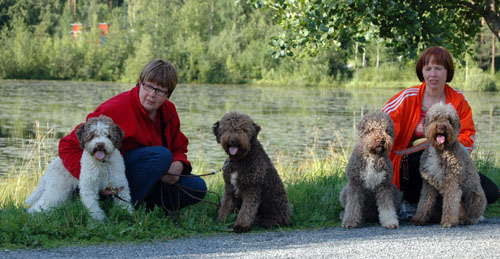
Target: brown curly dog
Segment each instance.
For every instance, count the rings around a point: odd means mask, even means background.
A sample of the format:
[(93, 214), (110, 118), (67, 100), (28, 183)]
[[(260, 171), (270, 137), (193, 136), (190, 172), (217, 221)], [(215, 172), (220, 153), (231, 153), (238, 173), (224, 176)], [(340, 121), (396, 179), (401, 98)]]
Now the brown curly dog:
[(436, 199), (439, 193), (443, 198), (441, 222), (442, 227), (451, 227), (460, 224), (476, 224), (486, 208), (486, 199), (485, 194), (481, 186), (478, 171), (468, 152), (463, 148), (458, 140), (461, 125), (459, 118), (453, 106), (449, 104), (437, 103), (428, 110), (424, 123), (425, 136), (430, 141), (430, 145), (421, 156), (420, 171), (423, 180), (423, 184), (416, 214), (411, 221), (416, 225), (424, 225), (435, 212), (436, 208)]
[(223, 173), (225, 188), (221, 205), (218, 211), (218, 221), (225, 221), (228, 215), (233, 212), (238, 211), (238, 215), (232, 230), (238, 233), (250, 231), (252, 224), (257, 223), (264, 227), (289, 225), (290, 210), (284, 186), (270, 159), (257, 138), (260, 128), (248, 115), (236, 112), (229, 112), (213, 125), (213, 132), (217, 140), (228, 155)]

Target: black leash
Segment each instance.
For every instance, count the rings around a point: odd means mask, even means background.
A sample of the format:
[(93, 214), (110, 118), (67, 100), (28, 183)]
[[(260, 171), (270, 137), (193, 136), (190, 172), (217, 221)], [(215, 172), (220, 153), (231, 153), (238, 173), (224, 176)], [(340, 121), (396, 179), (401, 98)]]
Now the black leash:
[[(198, 175), (193, 174), (185, 175), (179, 175), (177, 176), (184, 177), (201, 177), (205, 176), (214, 175), (218, 173), (223, 171), (228, 165), (229, 164), (229, 160), (226, 160), (223, 166), (219, 169), (215, 171), (213, 171), (209, 173)], [(170, 175), (174, 175), (167, 172), (166, 174)]]
[[(197, 200), (201, 202), (205, 202), (217, 206), (215, 207), (220, 207), (220, 199), (221, 201), (220, 195), (213, 191), (205, 190), (207, 191), (192, 188), (182, 185), (177, 182), (173, 185), (176, 187), (177, 195), (176, 193), (177, 198), (177, 202), (174, 204), (173, 202), (174, 200), (170, 193), (171, 192), (167, 192), (172, 205), (172, 211), (174, 212), (179, 210), (180, 204), (180, 195), (179, 191), (181, 191), (187, 195), (191, 198)], [(217, 198), (217, 202), (214, 202), (198, 198), (187, 191), (202, 193), (207, 193), (214, 194)], [(229, 159), (224, 164), (219, 170), (213, 171), (209, 173), (198, 175), (193, 174), (185, 175), (177, 175), (180, 177), (201, 177), (205, 176), (214, 175), (218, 173), (223, 171), (229, 164)], [(170, 211), (165, 205), (163, 198), (164, 197), (163, 192), (163, 182), (160, 186), (160, 192), (162, 207), (165, 211)], [(166, 175), (175, 175), (167, 172)]]

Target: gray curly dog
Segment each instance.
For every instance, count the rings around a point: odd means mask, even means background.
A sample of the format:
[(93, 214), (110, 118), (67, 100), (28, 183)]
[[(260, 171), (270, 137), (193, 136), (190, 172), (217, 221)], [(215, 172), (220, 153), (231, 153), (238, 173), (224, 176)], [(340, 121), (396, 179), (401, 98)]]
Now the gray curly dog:
[(346, 175), (349, 183), (342, 190), (340, 196), (340, 202), (345, 209), (342, 215), (342, 228), (353, 228), (358, 226), (362, 219), (368, 222), (375, 222), (379, 220), (381, 225), (386, 228), (392, 229), (400, 227), (396, 212), (401, 200), (401, 194), (392, 183), (393, 169), (392, 164), (389, 158), (388, 151), (392, 148), (394, 136), (394, 128), (392, 120), (389, 115), (382, 112), (374, 112), (363, 117), (358, 126), (358, 138), (353, 151), (346, 168)]

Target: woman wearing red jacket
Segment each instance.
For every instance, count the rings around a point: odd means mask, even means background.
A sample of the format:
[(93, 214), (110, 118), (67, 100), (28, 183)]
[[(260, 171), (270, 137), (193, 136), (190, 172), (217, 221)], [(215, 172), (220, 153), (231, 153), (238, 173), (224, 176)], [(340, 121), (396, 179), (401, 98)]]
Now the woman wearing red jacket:
[[(178, 209), (195, 203), (205, 195), (206, 185), (202, 178), (196, 177), (180, 177), (181, 174), (190, 174), (192, 167), (186, 156), (188, 143), (188, 138), (180, 131), (180, 121), (174, 104), (168, 100), (177, 85), (177, 73), (173, 65), (166, 61), (160, 60), (153, 60), (143, 68), (137, 85), (130, 90), (117, 95), (101, 104), (96, 110), (88, 115), (87, 119), (101, 115), (109, 116), (125, 133), (120, 150), (125, 160), (126, 174), (131, 192), (132, 202), (137, 207), (144, 203), (149, 210), (159, 206), (166, 210)], [(83, 150), (79, 146), (79, 142), (75, 133), (76, 128), (72, 133), (62, 138), (59, 144), (59, 155), (68, 171), (78, 179), (80, 174), (80, 161)], [(177, 188), (176, 183), (198, 191), (191, 191), (187, 194)], [(110, 194), (109, 190), (103, 190), (102, 194)]]
[[(449, 103), (453, 105), (460, 118), (461, 128), (458, 139), (465, 149), (471, 152), (474, 146), (475, 130), (471, 109), (463, 94), (446, 84), (452, 80), (454, 75), (453, 60), (449, 52), (443, 47), (431, 47), (423, 52), (417, 61), (416, 70), (417, 75), (422, 84), (404, 90), (395, 95), (387, 102), (382, 111), (389, 114), (394, 122), (395, 130), (395, 137), (393, 149), (390, 153), (390, 158), (393, 163), (394, 173), (393, 182), (403, 193), (403, 198), (407, 203), (414, 204), (418, 203), (422, 181), (419, 171), (420, 157), (423, 151), (417, 147), (424, 137), (423, 121), (429, 108), (438, 102)], [(499, 190), (495, 183), (486, 177), (480, 174), (481, 182), (489, 204), (495, 202), (499, 197)]]

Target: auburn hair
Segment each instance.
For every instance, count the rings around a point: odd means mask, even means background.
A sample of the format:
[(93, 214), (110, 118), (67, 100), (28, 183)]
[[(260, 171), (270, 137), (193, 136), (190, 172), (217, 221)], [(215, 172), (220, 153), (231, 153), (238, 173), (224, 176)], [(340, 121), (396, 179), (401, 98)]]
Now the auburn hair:
[(443, 66), (447, 71), (447, 75), (446, 82), (451, 82), (453, 78), (454, 74), (453, 58), (447, 49), (441, 46), (434, 46), (436, 47), (431, 47), (423, 51), (418, 60), (416, 66), (416, 73), (420, 81), (424, 83), (424, 79), (422, 71), (423, 67), (428, 64), (432, 60), (435, 64)]

